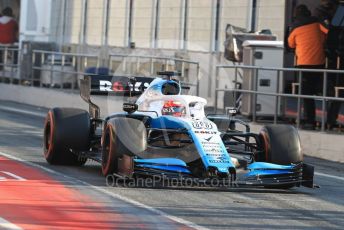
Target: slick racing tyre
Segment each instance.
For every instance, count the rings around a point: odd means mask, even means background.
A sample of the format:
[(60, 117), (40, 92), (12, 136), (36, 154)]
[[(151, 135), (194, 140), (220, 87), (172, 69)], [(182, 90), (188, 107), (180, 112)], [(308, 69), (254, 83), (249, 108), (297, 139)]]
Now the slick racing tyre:
[(283, 165), (288, 165), (292, 163), (299, 163), (303, 161), (303, 155), (301, 149), (300, 139), (298, 134), (297, 129), (292, 126), (288, 125), (269, 125), (263, 127), (260, 133), (261, 138), (263, 146), (265, 151), (265, 155), (261, 157), (267, 162), (272, 163)]
[(44, 156), (48, 163), (54, 165), (72, 165), (79, 166), (84, 165), (88, 158), (82, 158), (71, 152), (71, 148), (75, 151), (85, 151), (89, 150), (90, 140), (90, 117), (87, 111), (73, 108), (53, 108), (48, 112), (45, 123), (44, 130), (44, 141), (43, 145), (44, 151)]
[[(293, 163), (295, 164), (299, 163), (303, 161), (303, 155), (301, 151), (301, 147), (300, 140), (297, 130), (293, 126), (287, 125), (269, 125), (263, 127), (260, 133), (260, 135), (265, 152), (264, 156), (259, 157), (266, 162), (283, 165), (289, 165)], [(285, 184), (283, 185), (276, 185), (264, 186), (267, 188), (283, 189), (287, 189), (291, 188), (295, 186), (295, 184)]]
[(142, 121), (130, 118), (118, 117), (109, 120), (104, 129), (102, 140), (102, 172), (105, 176), (113, 173), (118, 172), (118, 161), (124, 156), (122, 155), (134, 156), (146, 150), (147, 142), (147, 136), (146, 129)]

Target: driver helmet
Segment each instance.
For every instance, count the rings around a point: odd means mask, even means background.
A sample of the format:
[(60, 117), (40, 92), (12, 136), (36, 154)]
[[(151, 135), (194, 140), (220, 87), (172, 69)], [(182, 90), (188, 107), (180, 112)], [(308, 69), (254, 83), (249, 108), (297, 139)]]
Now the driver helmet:
[(185, 107), (181, 102), (175, 101), (171, 101), (165, 101), (162, 110), (162, 115), (169, 115), (177, 117), (181, 117), (185, 115)]

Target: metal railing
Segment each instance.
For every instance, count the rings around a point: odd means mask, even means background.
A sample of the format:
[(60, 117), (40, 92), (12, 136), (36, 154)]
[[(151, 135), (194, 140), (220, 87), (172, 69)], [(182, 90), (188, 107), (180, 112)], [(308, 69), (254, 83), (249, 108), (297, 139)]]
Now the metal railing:
[[(335, 101), (344, 102), (344, 98), (336, 97), (331, 97), (327, 96), (328, 74), (344, 74), (344, 70), (313, 69), (289, 68), (268, 68), (253, 66), (238, 66), (220, 65), (216, 65), (216, 75), (215, 102), (214, 111), (217, 112), (218, 108), (219, 96), (219, 92), (234, 92), (234, 98), (236, 98), (236, 94), (240, 93), (244, 94), (248, 94), (253, 96), (252, 109), (252, 118), (253, 122), (256, 122), (257, 114), (256, 108), (257, 96), (259, 95), (272, 96), (276, 97), (275, 105), (274, 120), (274, 124), (276, 124), (278, 119), (279, 109), (279, 102), (281, 98), (297, 98), (297, 111), (296, 124), (299, 129), (301, 117), (301, 99), (308, 99), (321, 100), (322, 104), (322, 110), (321, 131), (325, 131), (325, 119), (326, 103), (329, 101)], [(236, 83), (231, 89), (227, 88), (220, 88), (219, 85), (220, 80), (219, 71), (221, 68), (228, 69), (234, 69), (234, 83), (238, 82), (238, 69), (248, 70), (256, 72), (255, 74), (250, 76), (255, 76), (251, 89), (240, 89), (236, 88)], [(304, 72), (322, 73), (323, 77), (322, 96), (308, 95), (301, 95), (302, 83), (302, 73)], [(258, 86), (258, 77), (259, 71), (263, 70), (270, 71), (275, 71), (277, 72), (276, 76), (277, 80), (276, 92), (260, 92), (257, 90)], [(285, 72), (292, 72), (297, 73), (297, 83), (299, 86), (296, 94), (281, 93), (281, 89), (279, 87), (282, 79), (281, 73)], [(337, 91), (342, 89), (341, 87), (337, 87)]]
[(13, 83), (14, 81), (18, 81), (19, 75), (18, 77), (19, 61), (19, 50), (18, 46), (12, 45), (0, 45), (0, 82), (9, 83)]
[[(97, 73), (86, 73), (86, 69), (94, 67), (97, 72), (101, 67), (108, 69), (110, 74), (114, 76), (131, 76), (136, 74), (146, 76), (156, 76), (157, 71), (168, 70), (175, 70), (181, 72), (180, 80), (183, 81), (185, 86), (195, 87), (197, 96), (199, 93), (199, 79), (200, 67), (198, 62), (191, 61), (170, 57), (164, 57), (137, 55), (109, 54), (107, 65), (100, 65), (105, 62), (98, 55), (74, 53), (69, 53), (40, 50), (33, 50), (31, 55), (24, 54), (29, 58), (25, 65), (31, 67), (25, 68), (26, 73), (24, 77), (19, 71), (20, 69), (18, 64), (21, 59), (19, 55), (23, 56), (19, 49), (8, 46), (0, 47), (0, 52), (4, 53), (5, 58), (0, 63), (0, 67), (12, 68), (11, 75), (0, 75), (1, 82), (6, 78), (8, 83), (14, 83), (13, 79), (18, 78), (17, 84), (48, 88), (68, 89), (72, 91), (78, 87), (78, 80), (85, 75), (97, 75)], [(7, 57), (10, 52), (17, 58), (13, 63), (8, 61)], [(140, 71), (148, 66), (148, 71), (142, 72)], [(128, 68), (134, 63), (135, 68)], [(122, 72), (115, 71), (120, 67)], [(190, 73), (191, 67), (194, 72)]]
[[(166, 70), (180, 71), (181, 75), (179, 79), (189, 86), (196, 87), (196, 95), (199, 95), (200, 69), (199, 62), (191, 61), (183, 59), (172, 57), (151, 56), (147, 55), (139, 55), (113, 54), (109, 54), (109, 67), (114, 73), (118, 69), (121, 73), (130, 74), (147, 74), (150, 76), (156, 76), (157, 71), (168, 71)], [(190, 74), (190, 65), (193, 65), (195, 69), (195, 75)], [(190, 77), (190, 75), (196, 76), (196, 79)], [(119, 65), (115, 66), (114, 63), (119, 63)], [(196, 84), (192, 81), (196, 80)]]
[(56, 88), (68, 88), (73, 89), (77, 88), (78, 84), (78, 80), (81, 76), (85, 75), (85, 70), (89, 67), (99, 67), (99, 59), (97, 55), (92, 55), (76, 53), (67, 53), (48, 51), (38, 50), (34, 50), (32, 54), (32, 69), (31, 78), (32, 86), (49, 87)]

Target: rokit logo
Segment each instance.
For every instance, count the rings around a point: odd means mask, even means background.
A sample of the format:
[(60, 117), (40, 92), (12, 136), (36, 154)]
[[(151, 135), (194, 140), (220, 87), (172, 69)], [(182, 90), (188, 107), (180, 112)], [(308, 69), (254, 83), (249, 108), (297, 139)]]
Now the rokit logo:
[(139, 82), (131, 83), (129, 82), (126, 86), (123, 82), (117, 81), (112, 83), (112, 82), (104, 80), (100, 80), (99, 83), (99, 89), (100, 91), (111, 92), (126, 92), (130, 90), (130, 91), (135, 92), (141, 92), (148, 88), (150, 84), (151, 83), (145, 82)]

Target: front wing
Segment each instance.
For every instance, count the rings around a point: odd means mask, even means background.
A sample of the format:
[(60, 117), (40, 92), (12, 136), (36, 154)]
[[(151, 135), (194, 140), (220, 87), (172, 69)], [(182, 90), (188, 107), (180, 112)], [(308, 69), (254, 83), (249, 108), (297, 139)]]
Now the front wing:
[(125, 156), (119, 163), (119, 167), (118, 176), (123, 178), (144, 177), (153, 177), (160, 180), (173, 180), (178, 181), (181, 185), (183, 184), (201, 186), (223, 186), (234, 187), (238, 186), (267, 187), (282, 187), (303, 186), (313, 188), (314, 167), (310, 165), (302, 163), (295, 165), (290, 165), (286, 166), (262, 162), (256, 162), (249, 165), (246, 170), (237, 170), (237, 172), (229, 172), (227, 177), (225, 177), (212, 174), (207, 174), (203, 177), (195, 177), (185, 162), (179, 159), (171, 158), (137, 159), (127, 156)]

